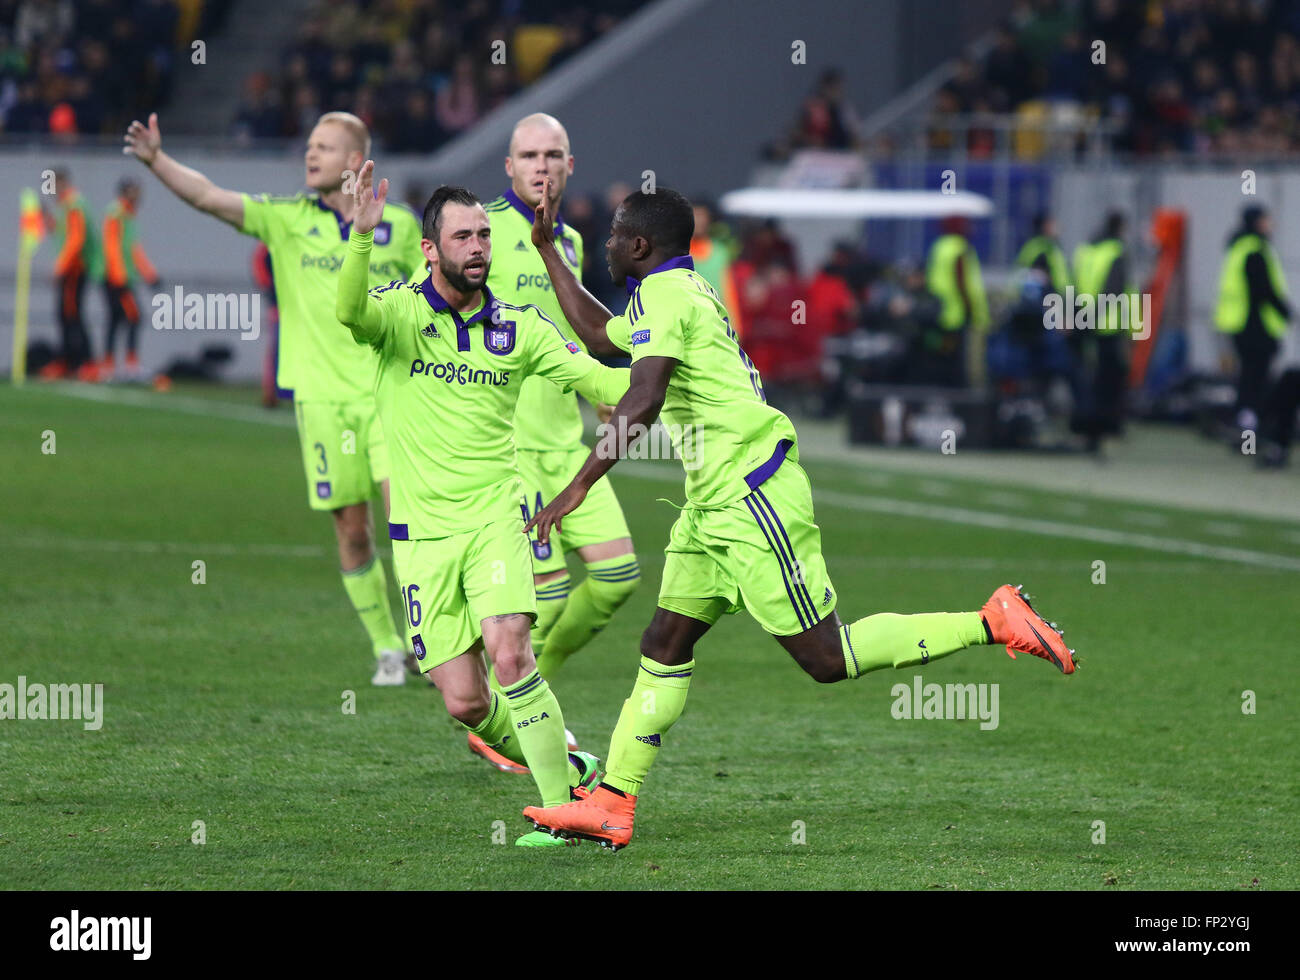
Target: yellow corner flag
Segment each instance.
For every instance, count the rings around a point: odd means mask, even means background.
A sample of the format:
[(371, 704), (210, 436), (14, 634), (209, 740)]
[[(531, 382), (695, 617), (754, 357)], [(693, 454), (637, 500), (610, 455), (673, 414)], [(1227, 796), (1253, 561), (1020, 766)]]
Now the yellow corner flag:
[(45, 232), (45, 221), (36, 192), (29, 188), (23, 188), (20, 193), (20, 233), (19, 252), (16, 273), (15, 313), (11, 376), (15, 387), (23, 384), (26, 372), (27, 333), (31, 272), (33, 257)]

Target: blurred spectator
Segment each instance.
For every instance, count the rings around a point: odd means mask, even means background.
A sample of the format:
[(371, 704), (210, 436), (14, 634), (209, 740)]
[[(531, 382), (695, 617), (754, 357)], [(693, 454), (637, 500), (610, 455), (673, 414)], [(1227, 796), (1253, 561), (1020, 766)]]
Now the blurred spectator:
[(55, 295), (61, 334), (60, 356), (42, 369), (40, 376), (45, 379), (56, 379), (71, 375), (91, 382), (97, 377), (90, 341), (84, 324), (83, 297), (87, 281), (99, 281), (103, 276), (102, 254), (97, 226), (88, 206), (66, 170), (59, 169), (54, 172), (56, 195), (56, 215), (46, 220), (57, 236), (58, 246), (54, 267)]
[(98, 380), (113, 380), (116, 370), (115, 355), (116, 337), (120, 329), (125, 331), (125, 375), (128, 380), (140, 381), (140, 366), (138, 354), (138, 330), (140, 322), (140, 309), (134, 288), (139, 281), (155, 289), (160, 285), (159, 275), (149, 259), (138, 236), (135, 221), (141, 197), (141, 188), (136, 180), (127, 178), (119, 182), (117, 198), (108, 208), (103, 224), (104, 281), (108, 316), (105, 352), (98, 369)]
[(859, 318), (861, 293), (852, 285), (862, 261), (853, 246), (845, 241), (834, 246), (830, 257), (814, 277), (808, 287), (808, 321), (819, 342), (826, 337), (845, 334), (855, 327)]
[(822, 73), (815, 90), (804, 102), (792, 142), (794, 148), (810, 148), (843, 150), (858, 147), (860, 140), (860, 129), (857, 114), (845, 97), (843, 74), (839, 69), (831, 68)]
[(978, 339), (990, 325), (990, 313), (980, 264), (974, 248), (969, 241), (969, 220), (959, 216), (944, 218), (941, 235), (932, 244), (927, 263), (926, 278), (928, 288), (940, 304), (936, 328), (927, 335), (925, 347), (931, 383), (959, 387), (982, 381), (975, 369), (968, 370), (967, 363), (983, 363), (977, 353), (983, 349)]
[(695, 198), (693, 208), (695, 223), (694, 234), (690, 246), (690, 253), (697, 272), (710, 283), (723, 301), (733, 327), (740, 336), (745, 335), (741, 309), (732, 268), (733, 260), (730, 237), (724, 226), (714, 226), (712, 206), (701, 198)]
[(777, 221), (768, 218), (746, 238), (741, 257), (751, 268), (759, 270), (780, 266), (793, 273), (796, 267), (794, 248), (790, 241), (780, 233)]
[(238, 111), (235, 126), (236, 137), (245, 142), (250, 139), (273, 138), (285, 135), (282, 127), (283, 119), (278, 99), (272, 88), (270, 76), (264, 72), (256, 72), (248, 77), (245, 84), (245, 98)]
[(1100, 296), (1117, 297), (1131, 292), (1125, 238), (1126, 220), (1119, 211), (1110, 211), (1101, 229), (1091, 242), (1082, 244), (1075, 250), (1074, 277), (1077, 300), (1091, 301), (1094, 312), (1093, 328), (1068, 331), (1067, 336), (1074, 349), (1075, 377), (1075, 406), (1070, 424), (1072, 431), (1084, 437), (1089, 452), (1100, 452), (1102, 437), (1123, 433), (1128, 369), (1128, 351), (1132, 343), (1128, 333), (1134, 313), (1099, 301)]
[(1022, 247), (1016, 259), (1016, 265), (1023, 269), (1034, 269), (1043, 273), (1048, 291), (1063, 294), (1072, 281), (1064, 252), (1059, 243), (1055, 218), (1047, 212), (1040, 212), (1033, 219), (1033, 235)]
[(475, 69), (476, 61), (470, 55), (462, 55), (456, 59), (451, 79), (440, 88), (436, 97), (436, 111), (438, 123), (451, 134), (469, 128), (480, 116), (478, 86)]
[(416, 89), (410, 92), (406, 100), (404, 122), (389, 140), (388, 149), (396, 153), (430, 153), (445, 141), (447, 134), (434, 115), (431, 98), (425, 91)]
[(1270, 241), (1272, 228), (1271, 216), (1261, 207), (1252, 205), (1243, 209), (1241, 223), (1229, 240), (1221, 271), (1219, 294), (1214, 317), (1216, 328), (1231, 337), (1239, 362), (1236, 408), (1236, 424), (1243, 430), (1257, 430), (1271, 363), (1287, 331), (1291, 313), (1282, 266)]

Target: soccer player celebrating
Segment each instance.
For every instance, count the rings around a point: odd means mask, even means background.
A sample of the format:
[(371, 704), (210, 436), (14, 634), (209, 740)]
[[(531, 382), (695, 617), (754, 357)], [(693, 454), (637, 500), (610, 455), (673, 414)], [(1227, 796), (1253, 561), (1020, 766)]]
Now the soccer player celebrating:
[(693, 230), (692, 206), (682, 195), (661, 187), (654, 193), (633, 193), (616, 209), (606, 250), (611, 277), (632, 292), (626, 313), (616, 318), (580, 286), (558, 254), (547, 196), (537, 208), (533, 236), (567, 319), (594, 354), (632, 353), (630, 389), (615, 407), (613, 423), (570, 484), (529, 523), (541, 541), (585, 498), (589, 488), (627, 452), (617, 434), (650, 425), (661, 413), (671, 433), (692, 435), (697, 466), (686, 474), (687, 505), (671, 531), (656, 613), (642, 637), (639, 675), (612, 734), (607, 774), (594, 791), (560, 807), (529, 807), (523, 812), (538, 828), (565, 838), (589, 838), (616, 850), (631, 841), (637, 795), (667, 732), (682, 713), (694, 666), (693, 646), (723, 614), (745, 607), (811, 677), (822, 683), (851, 679), (880, 668), (918, 666), (973, 646), (996, 643), (1049, 660), (1066, 674), (1076, 665), (1059, 632), (1034, 612), (1019, 589), (1004, 584), (978, 612), (903, 615), (881, 613), (844, 625), (836, 613), (837, 598), (826, 571), (808, 478), (798, 464), (797, 437), (789, 418), (766, 403), (761, 377), (739, 345), (717, 293), (694, 270), (688, 252)]
[[(424, 212), (422, 248), (432, 270), (420, 283), (394, 283), (366, 292), (372, 233), (382, 214), (388, 181), (373, 186), (373, 163), (367, 160), (357, 179), (354, 230), (340, 276), (335, 313), (356, 339), (378, 351), (377, 405), (390, 446), (394, 476), (390, 528), (397, 574), (407, 606), (408, 632), (418, 662), (433, 678), (450, 714), (496, 751), (531, 771), (545, 806), (570, 800), (570, 787), (596, 779), (598, 762), (583, 753), (568, 753), (561, 709), (546, 680), (539, 674), (529, 639), (536, 610), (530, 553), (519, 505), (520, 485), (512, 436), (516, 405), (524, 379), (533, 374), (592, 399), (613, 404), (626, 392), (629, 372), (605, 367), (590, 357), (535, 308), (506, 304), (487, 288), (492, 253), (489, 218), (476, 197), (464, 188), (442, 186), (432, 195)], [(516, 841), (522, 846), (551, 846), (565, 842), (535, 831)], [(482, 656), (486, 652), (502, 692), (490, 688)]]
[[(534, 579), (538, 602), (538, 617), (531, 634), (540, 673), (550, 681), (566, 659), (593, 638), (634, 591), (641, 576), (623, 511), (608, 480), (597, 482), (584, 502), (566, 519), (563, 535), (553, 534), (549, 542), (532, 542)], [(496, 246), (488, 284), (495, 295), (515, 305), (533, 305), (557, 326), (566, 339), (573, 340), (538, 252), (531, 245), (532, 220), (546, 179), (551, 181), (550, 207), (556, 216), (556, 239), (567, 267), (580, 277), (583, 259), (582, 237), (557, 216), (573, 160), (567, 134), (557, 119), (540, 112), (520, 120), (513, 132), (504, 167), (512, 185), (486, 208)], [(515, 415), (514, 438), (526, 509), (536, 513), (560, 491), (577, 472), (589, 452), (582, 442), (583, 424), (577, 398), (538, 376), (523, 380)], [(586, 578), (572, 590), (564, 555), (575, 550), (586, 566)], [(501, 768), (506, 767), (470, 735), (471, 748)]]
[[(157, 115), (152, 113), (147, 126), (133, 120), (126, 134), (124, 152), (137, 157), (181, 200), (266, 243), (273, 266), (280, 317), (278, 387), (292, 390), (311, 509), (332, 512), (344, 587), (371, 640), (376, 663), (372, 684), (386, 686), (405, 683), (404, 652), (391, 611), (384, 568), (373, 547), (370, 501), (378, 484), (387, 506), (389, 497), (387, 448), (374, 403), (375, 356), (338, 328), (333, 309), (338, 271), (347, 251), (353, 216), (352, 188), (344, 184), (369, 155), (370, 137), (364, 122), (347, 112), (324, 113), (309, 136), (305, 156), (305, 182), (312, 192), (291, 197), (257, 197), (217, 187), (206, 177), (163, 153)], [(373, 285), (422, 277), (425, 268), (419, 223), (410, 209), (391, 204), (374, 229), (369, 280)]]

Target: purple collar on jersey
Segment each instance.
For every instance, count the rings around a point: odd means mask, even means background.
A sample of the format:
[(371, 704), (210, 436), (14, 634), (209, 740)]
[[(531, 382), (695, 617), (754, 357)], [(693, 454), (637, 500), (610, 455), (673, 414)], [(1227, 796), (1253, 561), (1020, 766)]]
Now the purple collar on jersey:
[[(682, 268), (694, 271), (694, 264), (693, 259), (689, 254), (672, 258), (651, 270), (646, 277), (647, 278), (651, 275), (673, 269)], [(626, 279), (626, 288), (629, 295), (633, 293), (642, 281), (629, 275)]]
[[(514, 208), (527, 219), (530, 225), (534, 222), (535, 214), (535, 209), (524, 203), (510, 187), (506, 189), (502, 197)], [(562, 217), (558, 213), (555, 217), (555, 225), (556, 231), (562, 233), (566, 230)]]
[(461, 316), (435, 289), (430, 275), (421, 283), (420, 288), (431, 308), (438, 313), (449, 312), (456, 323), (458, 352), (470, 351), (469, 326), (478, 321), (490, 317), (497, 301), (485, 284), (482, 290), (485, 301), (483, 307), (466, 321)]
[(346, 241), (349, 237), (351, 225), (351, 221), (344, 221), (340, 212), (326, 205), (320, 197), (315, 197), (314, 201), (317, 207), (332, 214), (335, 218), (337, 222), (341, 238)]

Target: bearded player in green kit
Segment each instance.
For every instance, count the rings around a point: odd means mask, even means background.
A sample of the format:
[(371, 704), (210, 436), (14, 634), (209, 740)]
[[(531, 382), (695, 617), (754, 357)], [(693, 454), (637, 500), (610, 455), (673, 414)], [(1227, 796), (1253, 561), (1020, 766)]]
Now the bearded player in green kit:
[[(308, 138), (304, 161), (305, 181), (311, 193), (287, 197), (254, 196), (219, 187), (202, 174), (179, 163), (163, 151), (156, 113), (145, 124), (134, 120), (126, 132), (124, 152), (141, 160), (170, 191), (188, 204), (266, 243), (272, 263), (280, 315), (277, 386), (292, 391), (310, 508), (332, 514), (344, 587), (370, 638), (376, 668), (371, 683), (390, 687), (405, 683), (404, 650), (393, 619), (384, 567), (374, 548), (370, 502), (377, 488), (388, 501), (388, 460), (383, 431), (376, 417), (373, 389), (376, 362), (373, 353), (356, 345), (338, 326), (333, 309), (338, 273), (348, 246), (353, 206), (349, 176), (356, 173), (369, 154), (370, 139), (366, 124), (350, 113), (333, 112), (322, 115)], [(369, 284), (422, 277), (425, 267), (419, 222), (409, 208), (389, 204), (376, 228)]]
[[(559, 701), (537, 669), (528, 634), (537, 614), (530, 551), (520, 507), (512, 423), (523, 380), (532, 375), (606, 403), (617, 402), (627, 388), (628, 372), (600, 365), (532, 306), (517, 306), (496, 298), (487, 286), (493, 250), (489, 220), (478, 199), (462, 187), (439, 187), (424, 210), (421, 246), (432, 270), (421, 283), (395, 282), (366, 291), (374, 228), (382, 212), (388, 181), (373, 187), (373, 162), (367, 161), (357, 177), (355, 227), (340, 274), (335, 311), (339, 323), (378, 354), (375, 400), (389, 444), (393, 478), (389, 533), (398, 577), (407, 608), (407, 631), (416, 657), (435, 682), (451, 717), (531, 773), (545, 806), (570, 800), (571, 789), (597, 777), (598, 760), (567, 748)], [(557, 846), (556, 837), (532, 832), (516, 841), (520, 846)], [(489, 687), (484, 654), (501, 686), (499, 691)]]
[[(564, 531), (546, 541), (530, 541), (539, 616), (531, 632), (540, 674), (552, 682), (563, 663), (602, 629), (637, 587), (641, 574), (625, 518), (609, 480), (596, 483), (581, 506), (566, 518)], [(550, 180), (550, 208), (557, 215), (554, 234), (562, 259), (575, 275), (582, 276), (583, 238), (558, 216), (568, 176), (573, 172), (574, 160), (565, 128), (552, 116), (537, 112), (522, 119), (514, 127), (504, 168), (512, 183), (502, 196), (484, 206), (492, 226), (493, 254), (489, 283), (494, 295), (512, 304), (536, 306), (571, 342), (578, 339), (566, 322), (541, 258), (531, 243), (532, 221), (546, 181)], [(524, 380), (516, 410), (514, 434), (526, 516), (537, 513), (559, 493), (580, 468), (589, 451), (582, 441), (584, 427), (577, 397), (538, 376)], [(470, 749), (504, 772), (522, 770), (470, 733)], [(586, 577), (574, 588), (565, 563), (568, 552), (575, 552), (585, 565)]]

